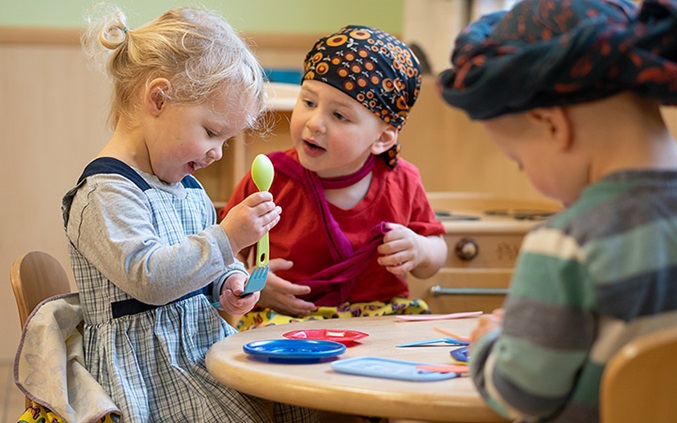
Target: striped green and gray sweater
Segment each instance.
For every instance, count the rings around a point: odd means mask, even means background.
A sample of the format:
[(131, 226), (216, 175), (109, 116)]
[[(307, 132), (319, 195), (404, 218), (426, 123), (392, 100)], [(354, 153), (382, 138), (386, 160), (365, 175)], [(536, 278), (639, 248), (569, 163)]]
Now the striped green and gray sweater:
[(677, 171), (625, 171), (613, 174), (586, 188), (575, 204), (534, 229), (525, 237), (506, 301), (503, 329), (492, 332), (481, 338), (474, 348), (470, 361), (473, 380), (490, 405), (503, 415), (528, 421), (567, 422), (598, 422), (599, 383), (606, 363), (621, 346), (637, 336), (668, 326), (677, 325)]

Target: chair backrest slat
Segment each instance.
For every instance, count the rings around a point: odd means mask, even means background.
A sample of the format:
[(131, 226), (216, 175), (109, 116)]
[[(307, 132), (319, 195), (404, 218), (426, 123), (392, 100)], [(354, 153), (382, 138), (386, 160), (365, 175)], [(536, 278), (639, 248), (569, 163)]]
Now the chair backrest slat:
[(602, 377), (600, 398), (601, 423), (633, 423), (640, 422), (663, 423), (677, 423), (677, 326), (645, 335), (630, 342), (615, 354), (609, 362)]
[(60, 262), (48, 253), (40, 251), (32, 251), (16, 259), (10, 270), (10, 280), (16, 301), (22, 329), (28, 317), (33, 310), (39, 303), (48, 298), (56, 295), (71, 292), (70, 283), (66, 272)]

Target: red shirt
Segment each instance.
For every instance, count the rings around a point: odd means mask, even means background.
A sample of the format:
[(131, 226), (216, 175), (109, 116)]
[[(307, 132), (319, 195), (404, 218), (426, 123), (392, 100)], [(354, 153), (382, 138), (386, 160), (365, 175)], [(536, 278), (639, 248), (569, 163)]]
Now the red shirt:
[[(423, 236), (444, 234), (444, 226), (436, 220), (423, 188), (417, 167), (400, 158), (396, 167), (392, 171), (379, 159), (374, 167), (371, 185), (365, 197), (351, 209), (345, 210), (330, 204), (331, 213), (355, 250), (370, 239), (372, 228), (384, 221), (404, 225)], [(281, 277), (291, 282), (301, 281), (334, 264), (331, 253), (327, 246), (327, 239), (323, 221), (316, 206), (303, 185), (277, 171), (270, 189), (276, 204), (282, 207), (281, 221), (270, 231), (270, 258), (283, 258), (294, 261), (292, 269), (275, 272)], [(378, 253), (374, 251), (365, 271), (355, 281), (348, 299), (349, 302), (387, 301), (396, 296), (408, 297), (409, 289), (404, 277), (393, 275), (377, 263)], [(258, 191), (248, 173), (238, 185), (223, 212), (224, 213), (252, 193)], [(296, 152), (292, 149), (284, 152), (298, 162)]]

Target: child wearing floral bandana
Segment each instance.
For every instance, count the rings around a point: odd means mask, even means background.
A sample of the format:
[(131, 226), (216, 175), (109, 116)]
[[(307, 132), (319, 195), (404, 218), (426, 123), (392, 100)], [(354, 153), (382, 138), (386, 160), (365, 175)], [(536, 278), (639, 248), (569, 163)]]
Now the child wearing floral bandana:
[(677, 324), (677, 218), (677, 147), (663, 120), (659, 106), (677, 103), (677, 0), (643, 0), (640, 11), (632, 2), (623, 0), (550, 1), (524, 0), (509, 11), (487, 15), (471, 25), (458, 37), (452, 57), (453, 68), (440, 75), (440, 92), (446, 101), (481, 122), (498, 148), (519, 165), (539, 191), (561, 201), (567, 208), (531, 232), (524, 240), (504, 308), (482, 317), (472, 336), (470, 371), (476, 385), (489, 404), (505, 416), (522, 421), (573, 422), (595, 422), (599, 420), (599, 387), (606, 363), (627, 342), (646, 333)]
[[(437, 272), (446, 259), (446, 245), (441, 236), (445, 229), (435, 218), (416, 168), (399, 157), (398, 135), (419, 93), (422, 77), (418, 60), (408, 47), (396, 38), (378, 29), (351, 25), (317, 41), (306, 57), (301, 92), (291, 117), (290, 130), (294, 149), (268, 155), (275, 165), (276, 174), (270, 191), (283, 212), (280, 222), (270, 233), (270, 272), (257, 309), (244, 316), (237, 328), (244, 329), (307, 319), (426, 313), (430, 310), (423, 300), (410, 299), (405, 275), (410, 272), (420, 278), (430, 277)], [(257, 189), (248, 174), (237, 187), (222, 215)]]

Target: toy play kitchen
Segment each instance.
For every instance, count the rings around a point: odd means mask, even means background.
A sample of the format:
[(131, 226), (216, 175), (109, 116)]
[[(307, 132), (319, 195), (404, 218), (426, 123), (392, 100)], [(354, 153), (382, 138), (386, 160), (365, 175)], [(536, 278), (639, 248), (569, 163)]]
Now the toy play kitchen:
[(532, 227), (556, 212), (560, 208), (555, 202), (504, 198), (489, 194), (457, 192), (430, 192), (428, 196), (438, 218), (444, 225), (447, 232), (444, 237), (448, 247), (448, 253), (446, 263), (437, 275), (425, 280), (409, 277), (411, 295), (426, 300), (434, 313), (445, 313), (480, 310), (487, 312), (501, 306), (509, 284), (523, 237)]

